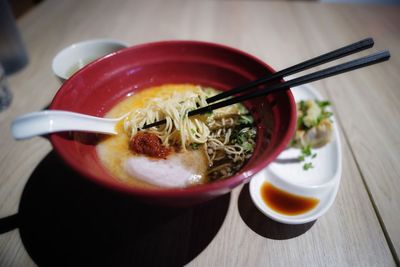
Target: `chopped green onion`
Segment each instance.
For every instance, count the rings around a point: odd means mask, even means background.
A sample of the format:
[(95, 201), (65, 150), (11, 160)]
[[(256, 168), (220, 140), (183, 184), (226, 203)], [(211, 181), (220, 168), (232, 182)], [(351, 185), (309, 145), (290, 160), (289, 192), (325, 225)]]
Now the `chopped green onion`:
[(305, 163), (303, 166), (303, 170), (307, 171), (308, 170), (312, 168), (314, 168), (314, 167), (311, 162), (307, 162), (309, 163)]
[(330, 105), (331, 105), (330, 101), (322, 101), (316, 100), (316, 102), (320, 108), (324, 108)]
[(238, 121), (239, 124), (242, 125), (252, 125), (254, 121), (252, 117), (253, 116), (247, 115), (241, 115)]
[(197, 143), (191, 143), (190, 145), (193, 150), (197, 150), (199, 148), (199, 144)]
[(289, 144), (289, 147), (293, 147), (296, 143), (297, 142), (293, 139), (292, 139)]
[(246, 142), (243, 143), (242, 146), (245, 151), (252, 151), (253, 149), (253, 145), (250, 143), (246, 141)]
[(237, 107), (240, 115), (244, 114), (248, 112), (247, 110), (244, 106), (244, 105), (241, 104), (237, 104)]
[(302, 146), (301, 151), (301, 153), (305, 156), (310, 156), (312, 155), (311, 146), (309, 145), (305, 146)]
[(302, 100), (299, 102), (300, 110), (305, 111), (306, 111), (306, 107), (305, 102), (306, 101)]

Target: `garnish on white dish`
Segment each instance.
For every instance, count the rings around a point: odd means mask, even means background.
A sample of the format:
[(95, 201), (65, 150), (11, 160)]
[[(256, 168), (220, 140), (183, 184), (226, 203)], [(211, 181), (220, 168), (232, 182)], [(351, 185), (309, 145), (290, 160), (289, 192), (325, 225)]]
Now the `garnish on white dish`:
[(333, 130), (332, 120), (329, 118), (332, 116), (332, 112), (328, 111), (326, 107), (330, 106), (330, 101), (309, 100), (302, 100), (297, 103), (297, 126), (295, 134), (290, 144), (291, 147), (300, 149), (300, 154), (298, 158), (301, 162), (304, 162), (303, 166), (303, 170), (308, 170), (314, 167), (312, 161), (318, 154), (312, 151), (313, 148), (319, 148), (324, 146), (332, 140)]
[[(341, 174), (341, 147), (338, 128), (334, 115), (330, 113), (329, 102), (325, 101), (317, 92), (308, 86), (301, 86), (291, 89), (299, 110), (299, 120), (297, 137), (303, 137), (297, 139), (293, 136), (292, 146), (285, 150), (266, 168), (255, 175), (250, 182), (250, 195), (257, 208), (267, 216), (276, 221), (288, 224), (302, 224), (314, 221), (325, 213), (331, 206), (339, 189)], [(332, 129), (325, 130), (323, 137), (316, 142), (315, 135), (310, 143), (307, 130), (322, 131), (320, 124), (325, 119)], [(307, 168), (307, 163), (313, 167)], [(311, 106), (311, 113), (307, 112)], [(302, 171), (305, 167), (309, 171)], [(320, 109), (316, 109), (314, 103)], [(308, 102), (310, 99), (313, 103)], [(304, 124), (305, 120), (308, 125)]]

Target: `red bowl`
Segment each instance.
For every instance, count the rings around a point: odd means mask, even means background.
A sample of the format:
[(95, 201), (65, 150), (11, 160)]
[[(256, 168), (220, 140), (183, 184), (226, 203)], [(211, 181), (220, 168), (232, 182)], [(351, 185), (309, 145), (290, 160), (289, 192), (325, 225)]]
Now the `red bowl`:
[[(226, 90), (274, 72), (272, 68), (260, 60), (242, 51), (218, 44), (194, 41), (164, 41), (134, 46), (106, 56), (90, 64), (81, 70), (64, 83), (56, 95), (51, 105), (50, 109), (72, 111), (97, 116), (102, 116), (116, 104), (128, 95), (152, 86), (175, 83), (190, 83), (213, 87), (220, 90)], [(204, 185), (181, 189), (149, 189), (137, 188), (122, 182), (111, 175), (101, 163), (96, 153), (95, 146), (84, 142), (78, 141), (64, 134), (57, 133), (50, 136), (51, 144), (64, 161), (84, 177), (105, 187), (132, 195), (142, 200), (171, 205), (188, 205), (208, 200), (222, 194), (229, 192), (238, 185), (248, 181), (253, 175), (267, 166), (288, 144), (295, 129), (296, 117), (296, 107), (290, 89), (263, 97), (245, 102), (255, 120), (257, 127), (256, 147), (252, 156), (239, 172), (227, 179)]]

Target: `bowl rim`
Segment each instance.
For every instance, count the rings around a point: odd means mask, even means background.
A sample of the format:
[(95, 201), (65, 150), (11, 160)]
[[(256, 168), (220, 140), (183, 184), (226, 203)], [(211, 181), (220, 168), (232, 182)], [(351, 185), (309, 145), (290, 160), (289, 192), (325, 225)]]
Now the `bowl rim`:
[[(212, 183), (190, 187), (180, 188), (166, 188), (158, 189), (133, 187), (115, 179), (100, 179), (90, 173), (70, 159), (58, 142), (56, 137), (61, 133), (51, 133), (49, 139), (54, 149), (68, 165), (72, 167), (78, 174), (96, 183), (111, 189), (128, 194), (142, 197), (173, 198), (180, 198), (189, 196), (210, 195), (219, 195), (222, 193), (212, 193), (217, 190), (226, 189), (226, 193), (230, 191), (235, 187), (244, 182), (248, 182), (252, 176), (264, 168), (274, 159), (275, 159), (288, 144), (292, 137), (294, 132), (297, 119), (295, 100), (290, 90), (286, 90), (285, 93), (287, 95), (291, 109), (289, 112), (289, 128), (274, 151), (264, 160), (246, 171), (241, 170), (227, 179), (216, 181)], [(193, 40), (165, 40), (135, 45), (109, 54), (90, 63), (70, 77), (60, 88), (54, 97), (49, 109), (56, 109), (58, 101), (65, 93), (63, 89), (67, 87), (77, 76), (91, 70), (92, 67), (99, 62), (128, 51), (147, 47), (176, 44), (197, 45), (212, 47), (227, 50), (233, 53), (242, 55), (259, 64), (266, 68), (270, 72), (275, 73), (275, 70), (266, 63), (252, 55), (241, 50), (223, 44), (217, 43)]]

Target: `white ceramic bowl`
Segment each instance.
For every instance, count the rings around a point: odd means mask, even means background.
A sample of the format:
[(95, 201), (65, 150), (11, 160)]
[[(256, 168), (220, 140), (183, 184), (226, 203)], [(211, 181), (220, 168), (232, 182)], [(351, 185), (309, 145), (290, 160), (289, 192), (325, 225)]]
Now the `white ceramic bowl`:
[(93, 40), (89, 40), (73, 44), (63, 49), (53, 58), (52, 65), (52, 69), (54, 74), (63, 82), (70, 77), (77, 71), (89, 63), (97, 59), (117, 51), (124, 48), (129, 46), (125, 43), (117, 40), (105, 39), (95, 39)]

